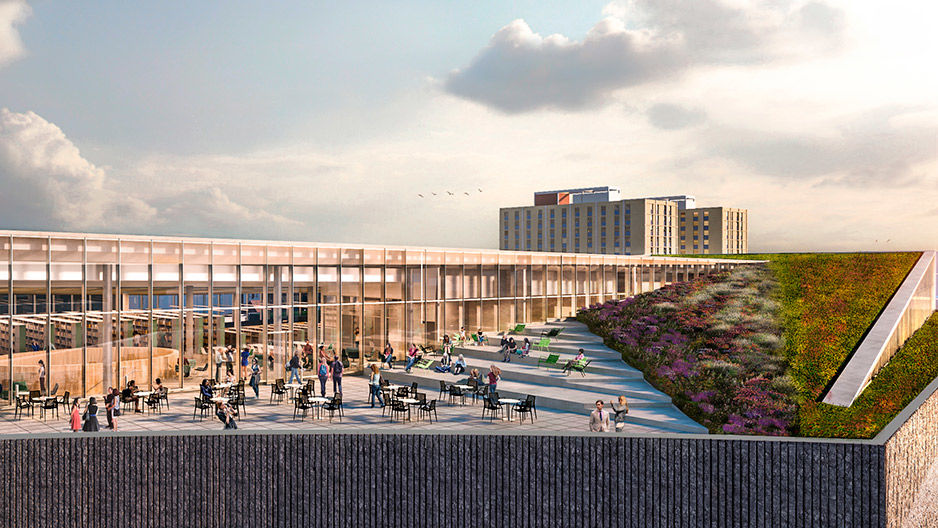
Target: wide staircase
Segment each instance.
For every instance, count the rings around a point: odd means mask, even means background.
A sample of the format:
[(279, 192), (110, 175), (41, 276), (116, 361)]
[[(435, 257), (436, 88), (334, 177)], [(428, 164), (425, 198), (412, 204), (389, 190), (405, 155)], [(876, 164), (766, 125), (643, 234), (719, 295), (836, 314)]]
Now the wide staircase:
[[(562, 333), (552, 338), (545, 350), (533, 349), (528, 357), (513, 355), (510, 362), (502, 362), (503, 356), (499, 351), (500, 335), (492, 338), (493, 345), (466, 345), (455, 348), (454, 357), (462, 353), (470, 370), (478, 369), (483, 375), (487, 374), (491, 365), (496, 365), (502, 372), (498, 388), (499, 396), (518, 398), (534, 394), (538, 407), (585, 414), (594, 408), (595, 401), (600, 399), (607, 403), (623, 394), (628, 399), (630, 410), (626, 422), (642, 426), (642, 430), (666, 433), (707, 433), (707, 429), (680, 412), (671, 402), (670, 397), (660, 392), (644, 380), (642, 373), (623, 362), (619, 353), (605, 346), (601, 338), (589, 332), (586, 326), (573, 320), (526, 326), (523, 332), (512, 335), (519, 344), (527, 337), (532, 343), (539, 343), (542, 333), (562, 327)], [(466, 380), (468, 372), (459, 376), (428, 369), (412, 369), (411, 373), (406, 373), (402, 364), (397, 363), (394, 369), (382, 371), (383, 376), (390, 381), (400, 384), (418, 383), (421, 388), (430, 391), (439, 391), (440, 380), (450, 383)], [(580, 347), (591, 362), (584, 372), (563, 373), (562, 366), (575, 357)], [(554, 367), (542, 363), (551, 354), (560, 355)], [(439, 356), (429, 357), (438, 360)]]

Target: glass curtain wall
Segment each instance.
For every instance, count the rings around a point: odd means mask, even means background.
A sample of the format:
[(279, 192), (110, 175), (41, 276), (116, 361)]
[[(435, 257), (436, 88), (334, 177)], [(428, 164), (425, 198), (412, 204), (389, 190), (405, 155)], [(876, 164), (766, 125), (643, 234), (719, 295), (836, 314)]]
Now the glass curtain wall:
[(576, 308), (710, 272), (715, 267), (704, 262), (640, 258), (425, 249), (310, 247), (217, 240), (189, 240), (0, 234), (0, 395), (8, 401), (16, 392), (30, 391), (100, 397), (108, 387), (122, 387), (131, 379), (145, 389), (158, 377), (170, 388), (194, 388), (204, 379), (245, 378), (238, 350), (245, 350), (260, 362), (263, 382), (286, 377), (285, 366), (294, 351), (302, 353), (305, 344), (322, 345), (345, 361), (352, 373), (379, 359), (386, 343), (393, 345), (397, 361), (403, 360), (408, 343), (437, 346), (443, 334), (453, 334), (465, 327), (468, 333), (505, 331), (517, 324), (575, 315)]

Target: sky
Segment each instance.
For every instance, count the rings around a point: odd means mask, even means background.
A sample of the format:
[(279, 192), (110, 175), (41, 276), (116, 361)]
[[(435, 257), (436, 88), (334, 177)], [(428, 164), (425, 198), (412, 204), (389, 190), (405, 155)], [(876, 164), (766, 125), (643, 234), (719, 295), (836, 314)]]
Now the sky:
[(938, 9), (932, 2), (675, 0), (461, 2), (429, 1), (320, 3), (300, 2), (86, 2), (0, 0), (0, 228), (13, 229), (206, 236), (447, 247), (497, 247), (499, 207), (531, 204), (536, 190), (603, 185), (618, 186), (626, 197), (684, 194), (696, 195), (698, 205), (748, 208), (751, 251), (829, 251), (927, 249), (938, 247)]

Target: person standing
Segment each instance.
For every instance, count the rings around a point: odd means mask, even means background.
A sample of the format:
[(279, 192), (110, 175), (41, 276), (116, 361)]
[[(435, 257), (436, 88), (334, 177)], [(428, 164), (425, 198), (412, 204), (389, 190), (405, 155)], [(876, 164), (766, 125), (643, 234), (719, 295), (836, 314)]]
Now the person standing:
[(94, 432), (99, 431), (99, 426), (96, 415), (98, 409), (95, 397), (91, 397), (83, 415), (84, 423), (81, 429), (86, 432)]
[(333, 387), (334, 395), (341, 395), (342, 391), (342, 378), (344, 367), (338, 354), (335, 354), (331, 367), (331, 372), (333, 383)]
[(300, 364), (300, 360), (298, 355), (294, 349), (293, 355), (289, 363), (290, 371), (290, 375), (288, 383), (293, 382), (294, 378), (298, 384), (303, 384), (299, 374)]
[[(116, 425), (114, 417), (115, 401), (118, 399), (115, 393), (115, 389), (109, 387), (105, 400), (107, 425), (107, 429), (116, 430)], [(94, 400), (94, 397), (89, 404), (89, 411)], [(96, 413), (96, 407), (95, 409), (95, 415)]]
[(488, 375), (487, 373), (489, 389), (488, 388), (489, 394), (497, 390), (497, 384), (500, 379), (500, 369), (494, 365), (490, 365)]
[(624, 429), (625, 425), (626, 416), (629, 411), (629, 407), (625, 395), (620, 395), (617, 402), (610, 402), (612, 410), (614, 411), (615, 432), (620, 432)]
[(315, 349), (307, 338), (302, 348), (303, 356), (303, 368), (306, 369), (311, 370), (315, 364)]
[(595, 403), (596, 409), (591, 412), (589, 426), (591, 432), (609, 432), (609, 413), (603, 410), (603, 401), (598, 399)]
[(228, 345), (225, 350), (226, 374), (234, 374), (234, 357), (235, 351), (233, 345)]
[(38, 366), (39, 390), (42, 395), (46, 395), (46, 371), (45, 366), (43, 360), (40, 359), (38, 362), (39, 368)]
[(317, 375), (320, 382), (321, 390), (321, 396), (324, 397), (326, 396), (326, 384), (329, 374), (329, 367), (325, 359), (320, 358), (318, 370)]
[(252, 359), (251, 370), (251, 375), (250, 379), (249, 384), (255, 392), (255, 397), (259, 399), (259, 384), (260, 370), (258, 361), (256, 357)]
[(221, 375), (222, 366), (225, 360), (223, 351), (220, 347), (216, 347), (215, 352), (215, 362), (216, 366), (215, 375), (214, 379), (219, 383), (222, 378), (222, 373)]
[(370, 393), (369, 398), (369, 403), (373, 409), (376, 398), (381, 407), (384, 407), (385, 403), (381, 394), (381, 388), (380, 384), (381, 380), (380, 370), (377, 364), (372, 364), (370, 368), (372, 372), (370, 377), (369, 384)]
[(393, 360), (393, 355), (394, 349), (388, 341), (384, 350), (384, 354), (383, 361), (387, 366), (388, 370), (394, 369), (392, 364)]
[(353, 335), (354, 349), (355, 347), (356, 351), (360, 351), (360, 334), (361, 336), (360, 328), (356, 326)]
[(247, 374), (249, 363), (250, 350), (248, 347), (244, 347), (240, 353), (240, 375), (241, 379), (247, 378)]
[(76, 432), (82, 429), (81, 418), (79, 408), (79, 398), (74, 398), (71, 406), (70, 427), (73, 432)]

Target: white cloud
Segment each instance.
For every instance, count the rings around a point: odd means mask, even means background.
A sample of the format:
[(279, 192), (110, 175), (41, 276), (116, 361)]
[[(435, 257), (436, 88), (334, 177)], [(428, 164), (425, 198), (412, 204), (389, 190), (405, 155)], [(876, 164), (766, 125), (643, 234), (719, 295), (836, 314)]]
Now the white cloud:
[(24, 55), (25, 49), (15, 26), (23, 22), (31, 13), (31, 9), (24, 0), (0, 0), (0, 68)]
[(245, 232), (271, 235), (281, 228), (301, 226), (300, 222), (268, 210), (265, 203), (251, 200), (248, 205), (230, 198), (221, 178), (214, 180), (199, 177), (173, 178), (174, 166), (123, 173), (124, 178), (116, 178), (86, 159), (60, 128), (32, 112), (20, 113), (0, 108), (0, 224), (13, 228), (90, 231), (129, 231), (151, 233), (199, 233), (221, 235)]
[(690, 2), (675, 0), (635, 0), (627, 4), (610, 4), (604, 11), (606, 17), (595, 25), (581, 41), (573, 41), (561, 35), (542, 36), (534, 32), (524, 20), (515, 20), (496, 32), (487, 46), (465, 67), (450, 73), (443, 86), (452, 94), (484, 104), (507, 113), (516, 113), (545, 108), (579, 110), (605, 104), (616, 90), (681, 76), (697, 67), (717, 65), (759, 65), (809, 54), (816, 55), (838, 47), (845, 19), (839, 10), (818, 2), (795, 4), (787, 2), (732, 5), (722, 0), (697, 0)]

